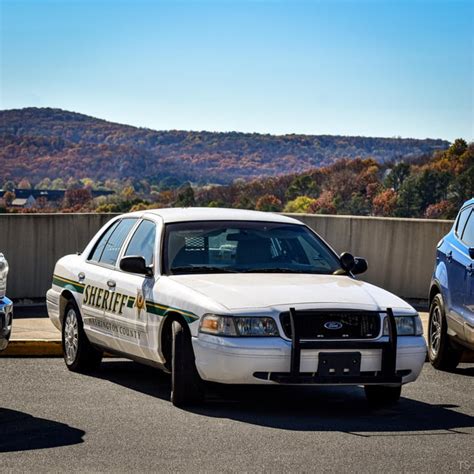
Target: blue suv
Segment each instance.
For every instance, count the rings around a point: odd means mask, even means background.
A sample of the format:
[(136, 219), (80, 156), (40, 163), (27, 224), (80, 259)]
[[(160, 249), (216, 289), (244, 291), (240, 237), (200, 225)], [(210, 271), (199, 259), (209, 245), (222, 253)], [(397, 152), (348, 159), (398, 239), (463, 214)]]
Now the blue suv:
[(438, 243), (435, 268), (431, 284), (430, 295), (430, 313), (429, 322), (428, 353), (431, 364), (437, 369), (450, 370), (456, 368), (464, 351), (469, 350), (474, 351), (474, 198), (463, 205), (450, 232)]

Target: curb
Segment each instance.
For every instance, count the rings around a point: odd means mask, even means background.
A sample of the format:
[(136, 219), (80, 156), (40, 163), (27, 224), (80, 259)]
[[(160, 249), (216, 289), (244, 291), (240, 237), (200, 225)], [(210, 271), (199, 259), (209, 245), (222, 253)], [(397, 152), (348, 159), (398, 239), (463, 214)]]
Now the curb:
[(55, 341), (36, 339), (34, 340), (11, 340), (8, 346), (4, 351), (0, 353), (0, 357), (62, 357), (62, 345), (60, 340)]

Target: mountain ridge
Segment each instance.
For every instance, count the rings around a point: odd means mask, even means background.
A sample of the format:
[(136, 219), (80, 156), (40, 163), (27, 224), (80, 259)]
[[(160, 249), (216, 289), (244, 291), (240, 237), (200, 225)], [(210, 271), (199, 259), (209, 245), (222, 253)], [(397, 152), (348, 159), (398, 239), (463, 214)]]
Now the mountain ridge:
[(238, 178), (267, 177), (305, 171), (330, 164), (341, 158), (371, 157), (380, 162), (405, 159), (409, 160), (447, 148), (450, 142), (440, 139), (423, 139), (291, 134), (279, 135), (239, 132), (220, 132), (173, 130), (158, 130), (117, 123), (75, 112), (60, 109), (32, 108), (0, 110), (0, 168), (5, 179), (27, 179), (33, 182), (46, 178), (89, 178), (100, 181), (108, 179), (147, 179), (158, 182), (169, 177), (181, 181), (229, 183)]

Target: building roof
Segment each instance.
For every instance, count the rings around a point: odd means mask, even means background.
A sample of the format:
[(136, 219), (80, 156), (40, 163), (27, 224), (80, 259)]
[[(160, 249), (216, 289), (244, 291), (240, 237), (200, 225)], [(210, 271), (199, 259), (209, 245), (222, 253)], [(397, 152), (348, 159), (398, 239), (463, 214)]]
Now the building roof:
[(12, 203), (13, 206), (23, 206), (27, 204), (28, 203), (28, 199), (22, 198), (17, 198), (13, 200)]

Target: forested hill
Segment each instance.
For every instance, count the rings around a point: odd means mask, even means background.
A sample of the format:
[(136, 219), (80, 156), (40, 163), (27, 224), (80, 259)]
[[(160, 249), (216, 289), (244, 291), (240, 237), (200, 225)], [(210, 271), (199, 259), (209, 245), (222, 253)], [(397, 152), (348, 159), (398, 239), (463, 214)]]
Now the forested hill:
[(436, 150), (448, 148), (449, 142), (437, 139), (413, 139), (358, 137), (319, 135), (286, 135), (276, 136), (265, 134), (230, 132), (226, 133), (179, 131), (158, 131), (113, 123), (76, 113), (52, 108), (24, 108), (26, 109), (0, 111), (0, 173), (4, 179), (20, 180), (25, 177), (33, 184), (44, 178), (89, 178), (99, 181), (110, 179), (146, 179), (157, 183), (170, 176), (181, 181), (227, 183), (237, 178), (270, 176), (301, 172), (317, 167), (326, 166), (341, 158), (372, 157), (380, 162), (396, 159), (408, 159), (422, 155), (430, 155)]

